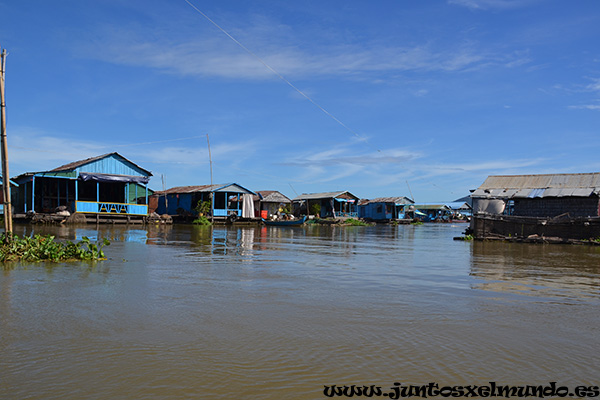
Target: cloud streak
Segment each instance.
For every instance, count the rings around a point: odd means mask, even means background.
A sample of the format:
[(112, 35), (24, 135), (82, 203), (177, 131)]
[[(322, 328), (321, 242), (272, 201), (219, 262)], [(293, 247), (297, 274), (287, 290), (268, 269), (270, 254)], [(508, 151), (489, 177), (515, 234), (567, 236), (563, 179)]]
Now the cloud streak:
[(536, 2), (538, 2), (535, 0), (468, 0), (448, 0), (448, 4), (461, 6), (476, 10), (486, 10), (491, 9), (502, 10), (506, 10), (524, 7), (528, 6)]
[[(353, 77), (363, 74), (394, 73), (406, 71), (433, 72), (458, 72), (493, 65), (515, 66), (527, 63), (528, 59), (518, 54), (507, 55), (503, 53), (494, 54), (488, 50), (479, 50), (474, 43), (442, 44), (427, 43), (410, 46), (390, 46), (372, 42), (365, 42), (350, 44), (315, 44), (310, 52), (295, 46), (297, 39), (289, 38), (294, 44), (282, 43), (275, 31), (270, 30), (271, 35), (266, 35), (264, 26), (252, 26), (244, 36), (251, 43), (259, 43), (256, 49), (251, 49), (262, 61), (282, 75), (295, 78), (342, 76)], [(92, 42), (86, 41), (76, 46), (78, 56), (131, 67), (146, 67), (181, 76), (210, 77), (257, 80), (272, 79), (275, 75), (256, 58), (226, 38), (212, 33), (196, 33), (181, 37), (152, 35), (142, 29), (102, 27), (94, 35), (100, 38)], [(256, 32), (257, 37), (251, 37)]]

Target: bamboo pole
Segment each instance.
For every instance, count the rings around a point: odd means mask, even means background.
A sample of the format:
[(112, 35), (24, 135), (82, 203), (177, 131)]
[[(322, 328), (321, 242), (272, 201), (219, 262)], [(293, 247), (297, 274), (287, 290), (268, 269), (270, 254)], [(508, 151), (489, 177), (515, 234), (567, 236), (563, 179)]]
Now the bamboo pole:
[(5, 73), (6, 49), (3, 49), (1, 54), (0, 71), (0, 127), (1, 143), (2, 173), (3, 184), (4, 204), (4, 227), (6, 233), (12, 233), (12, 214), (11, 197), (9, 171), (7, 148), (5, 98)]

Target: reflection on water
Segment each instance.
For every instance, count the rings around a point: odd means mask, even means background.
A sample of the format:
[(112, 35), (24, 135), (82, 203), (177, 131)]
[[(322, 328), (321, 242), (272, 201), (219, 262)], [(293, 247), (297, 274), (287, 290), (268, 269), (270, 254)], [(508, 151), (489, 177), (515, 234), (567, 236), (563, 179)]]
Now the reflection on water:
[(597, 384), (599, 329), (599, 249), (587, 247), (452, 241), (465, 229), (462, 225), (343, 227), (213, 227), (176, 225), (129, 229), (122, 226), (78, 227), (17, 227), (27, 234), (52, 234), (63, 240), (110, 238), (106, 262), (23, 265), (0, 271), (0, 399), (86, 399), (109, 398), (179, 399), (199, 398), (290, 399), (323, 399), (323, 385), (346, 384), (391, 386), (396, 380), (408, 384), (484, 384), (491, 380), (507, 384), (544, 384), (552, 380), (568, 386)]
[(541, 297), (564, 301), (588, 298), (597, 298), (600, 294), (600, 247), (586, 246), (540, 245), (524, 245), (516, 243), (482, 242), (475, 242), (472, 247), (471, 272), (473, 276), (480, 278), (484, 281), (474, 286), (480, 289)]

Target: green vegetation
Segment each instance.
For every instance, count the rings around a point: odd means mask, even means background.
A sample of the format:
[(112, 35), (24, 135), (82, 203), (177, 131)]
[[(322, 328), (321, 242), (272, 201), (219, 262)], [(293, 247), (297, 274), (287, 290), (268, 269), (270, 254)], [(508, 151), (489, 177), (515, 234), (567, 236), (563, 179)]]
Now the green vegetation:
[(211, 211), (211, 202), (209, 201), (203, 201), (201, 202), (199, 201), (194, 209), (198, 214), (201, 217), (207, 214)]
[(103, 247), (111, 244), (105, 237), (99, 244), (91, 242), (89, 238), (83, 237), (81, 241), (76, 243), (68, 241), (63, 243), (54, 241), (55, 237), (50, 235), (43, 236), (39, 235), (35, 235), (31, 237), (25, 236), (21, 238), (12, 234), (1, 233), (0, 238), (0, 262), (19, 261), (35, 262), (42, 261), (50, 261), (55, 262), (81, 260), (101, 260), (105, 258)]
[(317, 216), (320, 215), (321, 209), (321, 205), (317, 203), (314, 203), (310, 205), (310, 214), (313, 215)]
[(343, 223), (344, 224), (354, 226), (367, 226), (372, 225), (368, 223), (363, 221), (351, 218), (344, 220)]
[(425, 224), (421, 221), (416, 220), (416, 221), (411, 222), (411, 225), (421, 225)]
[(467, 235), (458, 237), (454, 237), (454, 240), (465, 241), (470, 241), (474, 240), (474, 237), (472, 235), (468, 234)]
[(192, 222), (193, 224), (198, 225), (211, 225), (211, 221), (206, 217), (204, 216), (200, 216)]

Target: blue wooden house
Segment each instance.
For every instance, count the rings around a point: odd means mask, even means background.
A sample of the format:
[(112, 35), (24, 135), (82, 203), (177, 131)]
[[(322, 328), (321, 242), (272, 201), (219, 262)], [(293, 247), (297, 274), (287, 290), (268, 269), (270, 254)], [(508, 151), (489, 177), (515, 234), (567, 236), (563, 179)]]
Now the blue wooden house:
[(414, 203), (411, 199), (401, 196), (399, 197), (385, 197), (368, 200), (363, 200), (359, 203), (358, 210), (358, 216), (361, 218), (376, 221), (386, 221), (400, 219), (404, 219), (406, 214), (407, 208)]
[(149, 190), (147, 185), (152, 174), (119, 154), (115, 152), (74, 162), (47, 171), (24, 173), (12, 179), (19, 185), (14, 203), (14, 213), (21, 213), (33, 212), (38, 213), (52, 213), (60, 207), (74, 213), (103, 215), (144, 216), (148, 214), (148, 198)]
[(303, 194), (298, 196), (292, 200), (295, 214), (304, 214), (309, 215), (308, 213), (312, 211), (311, 207), (316, 204), (319, 209), (319, 217), (323, 218), (334, 217), (332, 218), (345, 217), (358, 217), (358, 204), (359, 198), (348, 191), (342, 191), (338, 192), (330, 192)]
[(435, 222), (448, 221), (452, 214), (452, 210), (449, 206), (445, 204), (435, 203), (422, 203), (418, 204), (414, 204), (411, 210), (408, 214), (413, 218), (419, 219), (424, 222)]
[[(251, 198), (257, 194), (235, 183), (222, 185), (218, 184), (212, 185), (184, 186), (171, 188), (164, 191), (157, 191), (154, 196), (157, 201), (157, 206), (156, 213), (161, 214), (167, 214), (173, 216), (194, 216), (198, 213), (194, 210), (198, 204), (207, 201), (211, 203), (210, 209), (210, 213), (214, 218), (221, 219), (235, 219), (239, 217), (251, 218), (254, 217), (254, 206)], [(245, 203), (243, 199), (247, 199)]]

